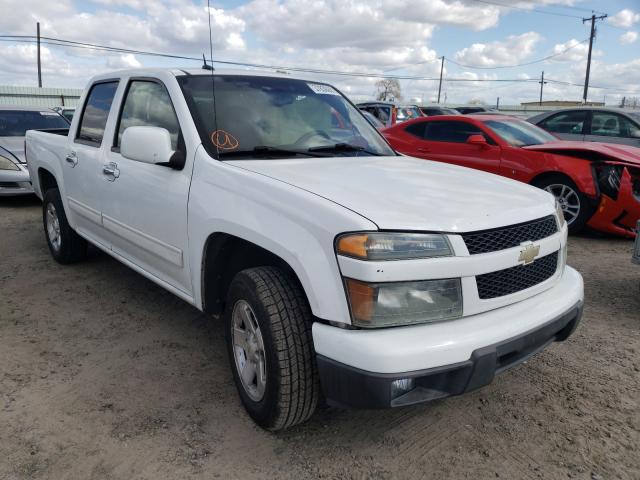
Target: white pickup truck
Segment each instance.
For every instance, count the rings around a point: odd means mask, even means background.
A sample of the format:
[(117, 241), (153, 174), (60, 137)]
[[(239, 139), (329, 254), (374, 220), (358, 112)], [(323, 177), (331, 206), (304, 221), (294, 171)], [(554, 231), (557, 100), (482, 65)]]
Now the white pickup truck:
[(566, 264), (567, 226), (551, 195), (526, 185), (479, 171), (397, 155), (350, 101), (330, 85), (273, 74), (242, 71), (140, 70), (115, 72), (91, 79), (65, 137), (60, 132), (28, 131), (25, 151), (35, 192), (43, 199), (43, 223), (51, 255), (63, 265), (83, 259), (89, 242), (203, 311), (223, 318), (234, 379), (246, 410), (259, 425), (275, 431), (309, 419), (321, 397), (334, 404), (360, 408), (396, 407), (456, 395), (490, 383), (494, 375), (526, 359), (554, 341), (563, 341), (576, 329), (583, 308), (583, 278)]

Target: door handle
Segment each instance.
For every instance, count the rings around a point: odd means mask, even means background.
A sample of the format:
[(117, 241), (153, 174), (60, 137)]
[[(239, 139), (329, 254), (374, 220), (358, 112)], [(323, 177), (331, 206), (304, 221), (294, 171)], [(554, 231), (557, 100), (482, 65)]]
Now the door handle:
[(116, 180), (115, 179), (119, 177), (120, 173), (120, 172), (116, 163), (114, 162), (108, 162), (110, 163), (104, 165), (102, 170), (104, 175), (108, 177), (107, 179), (112, 182)]
[(65, 160), (67, 164), (71, 166), (71, 168), (75, 167), (77, 165), (78, 161), (78, 160), (77, 156), (75, 152), (71, 152), (66, 156)]

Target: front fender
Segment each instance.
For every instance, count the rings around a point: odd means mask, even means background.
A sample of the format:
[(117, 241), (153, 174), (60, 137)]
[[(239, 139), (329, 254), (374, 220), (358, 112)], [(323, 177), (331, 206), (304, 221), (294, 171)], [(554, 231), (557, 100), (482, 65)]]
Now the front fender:
[(203, 253), (207, 239), (213, 233), (226, 233), (248, 241), (261, 247), (286, 261), (299, 278), (314, 316), (327, 320), (350, 323), (350, 316), (334, 248), (334, 239), (337, 234), (348, 231), (377, 229), (376, 225), (363, 217), (326, 199), (278, 180), (212, 159), (200, 149), (194, 170), (188, 208), (190, 260), (196, 303), (202, 309), (204, 296), (201, 274)]

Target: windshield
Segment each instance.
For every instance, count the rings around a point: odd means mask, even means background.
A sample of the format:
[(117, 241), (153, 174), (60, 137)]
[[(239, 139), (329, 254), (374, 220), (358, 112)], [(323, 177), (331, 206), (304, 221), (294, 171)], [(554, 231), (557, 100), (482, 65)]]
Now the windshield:
[(640, 112), (624, 112), (635, 120), (639, 122), (640, 122)]
[[(215, 76), (215, 85), (210, 75), (181, 76), (180, 83), (207, 151), (220, 159), (261, 156), (281, 158), (294, 155), (314, 157), (335, 156), (396, 155), (384, 139), (351, 103), (330, 85), (286, 78), (233, 75)], [(213, 91), (215, 87), (215, 116), (214, 111)]]
[(45, 110), (41, 111), (13, 110), (0, 110), (0, 137), (7, 137), (11, 136), (20, 137), (24, 137), (27, 130), (36, 129), (65, 128), (69, 128), (69, 123), (58, 114), (52, 111)]
[(537, 145), (558, 140), (557, 138), (547, 132), (536, 126), (520, 120), (515, 119), (513, 120), (488, 120), (483, 123), (489, 127), (506, 142), (513, 146), (519, 147), (531, 145)]
[(404, 121), (422, 116), (422, 114), (417, 107), (399, 107), (397, 110), (397, 121)]

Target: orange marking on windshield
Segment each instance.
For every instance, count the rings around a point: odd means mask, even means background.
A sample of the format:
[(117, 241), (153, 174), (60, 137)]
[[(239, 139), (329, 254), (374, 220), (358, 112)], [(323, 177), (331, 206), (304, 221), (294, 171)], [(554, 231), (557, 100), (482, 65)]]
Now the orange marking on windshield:
[(210, 139), (214, 146), (221, 150), (232, 150), (236, 149), (239, 145), (238, 140), (234, 136), (227, 132), (223, 130), (219, 129), (211, 133)]

